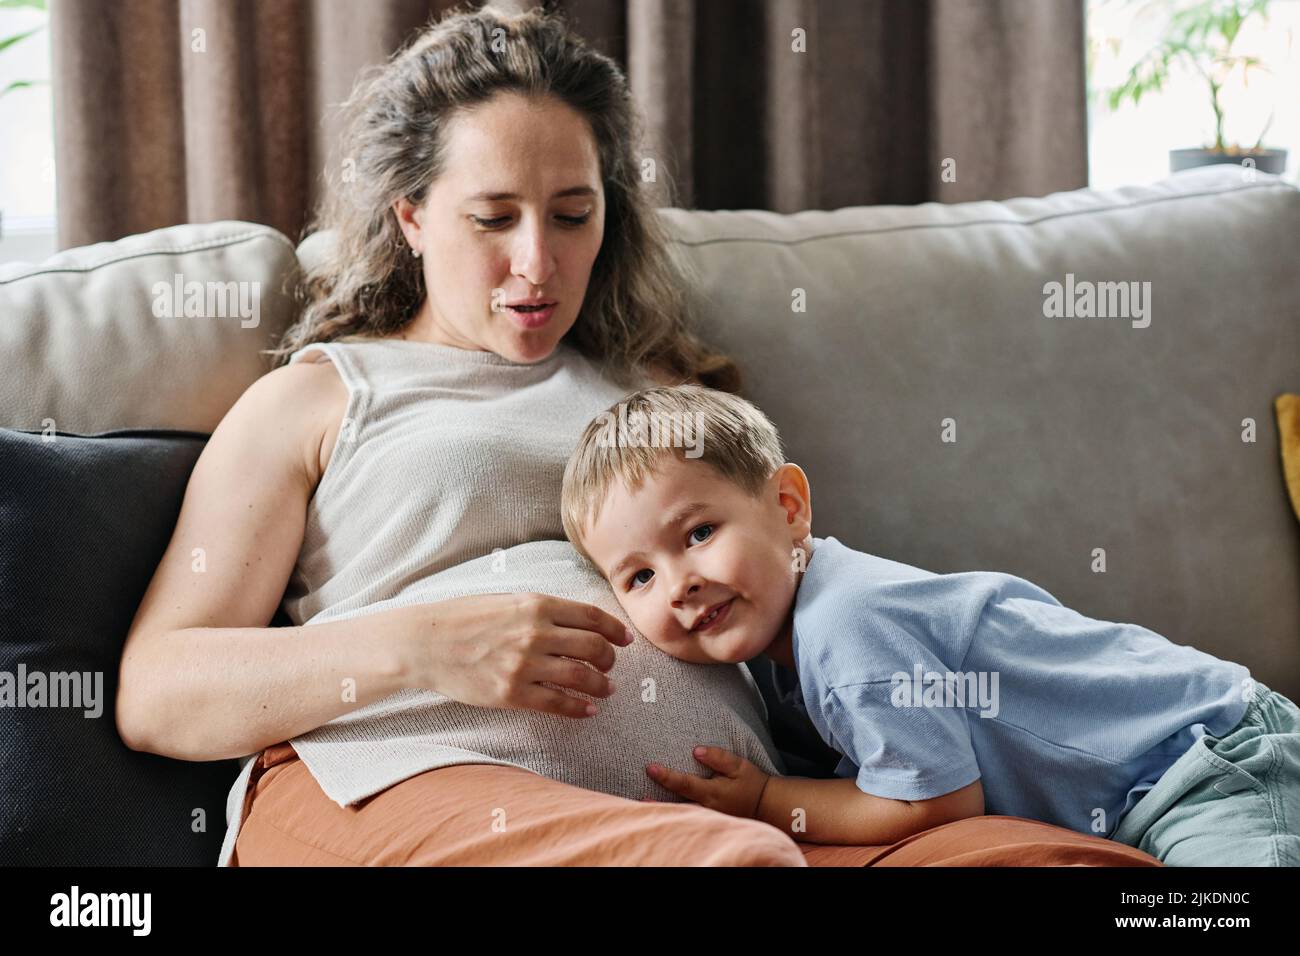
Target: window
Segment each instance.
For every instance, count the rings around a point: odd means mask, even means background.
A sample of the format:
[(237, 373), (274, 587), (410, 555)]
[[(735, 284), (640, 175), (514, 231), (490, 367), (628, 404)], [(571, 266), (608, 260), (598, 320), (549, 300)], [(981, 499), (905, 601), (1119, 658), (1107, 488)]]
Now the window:
[[(41, 261), (57, 249), (52, 91), (50, 83), (50, 40), (46, 13), (41, 2), (28, 2), (0, 7), (0, 42), (32, 30), (37, 31), (0, 50), (0, 107), (0, 262), (16, 260)], [(11, 86), (32, 81), (30, 86)]]
[[(1090, 185), (1099, 188), (1156, 181), (1169, 175), (1169, 149), (1211, 146), (1216, 134), (1209, 84), (1193, 67), (1173, 61), (1163, 90), (1145, 93), (1136, 105), (1129, 99), (1112, 112), (1107, 103), (1105, 92), (1122, 84), (1136, 61), (1158, 46), (1176, 12), (1203, 5), (1206, 0), (1088, 0), (1089, 118)], [(1300, 0), (1273, 0), (1265, 6), (1267, 18), (1247, 17), (1232, 44), (1231, 55), (1257, 57), (1261, 68), (1231, 69), (1221, 91), (1225, 141), (1252, 148), (1264, 132), (1262, 147), (1288, 149), (1285, 177), (1295, 180), (1300, 159), (1300, 59), (1293, 47), (1300, 34)], [(1231, 0), (1220, 0), (1219, 9), (1231, 5)], [(1238, 0), (1238, 8), (1246, 9), (1246, 0)]]

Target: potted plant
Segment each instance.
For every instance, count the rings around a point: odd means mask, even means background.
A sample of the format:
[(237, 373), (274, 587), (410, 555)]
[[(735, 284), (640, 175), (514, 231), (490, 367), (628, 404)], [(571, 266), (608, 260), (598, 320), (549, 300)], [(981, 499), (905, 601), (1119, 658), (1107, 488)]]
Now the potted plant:
[(1225, 110), (1221, 98), (1223, 88), (1233, 71), (1241, 68), (1244, 80), (1252, 69), (1267, 69), (1256, 57), (1234, 54), (1232, 48), (1243, 25), (1256, 16), (1267, 23), (1269, 0), (1198, 0), (1172, 13), (1163, 39), (1131, 68), (1125, 81), (1108, 93), (1109, 107), (1115, 111), (1126, 99), (1138, 104), (1144, 94), (1163, 91), (1173, 64), (1189, 66), (1205, 80), (1215, 120), (1215, 139), (1212, 145), (1201, 148), (1174, 149), (1170, 151), (1170, 171), (1174, 172), (1198, 166), (1227, 163), (1249, 165), (1267, 173), (1282, 174), (1286, 166), (1287, 150), (1262, 148), (1263, 138), (1272, 122), (1271, 114), (1253, 147), (1244, 148), (1238, 143), (1225, 140)]

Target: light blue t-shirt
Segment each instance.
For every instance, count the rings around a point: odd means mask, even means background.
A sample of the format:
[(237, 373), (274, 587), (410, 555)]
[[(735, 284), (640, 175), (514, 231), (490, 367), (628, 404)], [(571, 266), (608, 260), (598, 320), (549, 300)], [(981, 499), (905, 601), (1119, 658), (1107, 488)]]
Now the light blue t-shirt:
[(797, 593), (793, 618), (793, 653), (798, 675), (777, 667), (777, 692), (805, 711), (825, 741), (843, 755), (835, 775), (855, 778), (861, 791), (890, 799), (921, 800), (946, 794), (982, 778), (987, 813), (1033, 818), (1085, 833), (1110, 836), (1122, 818), (1178, 757), (1206, 732), (1221, 738), (1244, 718), (1252, 683), (1248, 668), (1172, 642), (1142, 626), (1093, 620), (1061, 605), (1052, 595), (1022, 578), (996, 571), (937, 574), (854, 550), (830, 537), (817, 539)]

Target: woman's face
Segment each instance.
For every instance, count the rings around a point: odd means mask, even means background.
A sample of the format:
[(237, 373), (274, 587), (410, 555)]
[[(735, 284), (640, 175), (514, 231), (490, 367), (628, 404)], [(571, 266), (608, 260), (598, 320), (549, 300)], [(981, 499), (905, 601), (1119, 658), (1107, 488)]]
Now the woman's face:
[[(393, 204), (408, 243), (421, 252), (426, 295), (415, 320), (403, 330), (404, 337), (475, 350), (489, 350), (518, 363), (533, 363), (548, 357), (576, 320), (603, 237), (605, 206), (600, 164), (594, 137), (585, 118), (555, 98), (530, 100), (514, 92), (502, 93), (453, 120), (449, 128), (446, 173), (431, 185), (425, 204), (417, 208), (404, 199)], [(554, 308), (531, 316), (508, 307), (534, 298), (556, 303)]]

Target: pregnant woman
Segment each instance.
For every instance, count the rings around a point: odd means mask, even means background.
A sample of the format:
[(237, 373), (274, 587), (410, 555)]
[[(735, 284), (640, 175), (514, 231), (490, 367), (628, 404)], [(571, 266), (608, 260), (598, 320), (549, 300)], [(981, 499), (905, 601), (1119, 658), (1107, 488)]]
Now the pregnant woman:
[[(698, 742), (726, 747), (773, 774), (784, 769), (765, 722), (762, 701), (744, 667), (685, 665), (626, 632), (627, 620), (601, 577), (564, 540), (558, 501), (564, 461), (587, 420), (633, 387), (660, 380), (738, 389), (737, 368), (693, 335), (655, 213), (641, 189), (637, 125), (623, 74), (552, 15), (509, 16), (489, 8), (447, 16), (357, 86), (341, 162), (317, 222), (335, 241), (303, 277), (304, 312), (276, 352), (285, 363), (250, 386), (217, 427), (192, 473), (174, 535), (136, 615), (124, 650), (116, 721), (130, 747), (188, 760), (243, 759), (231, 792), (220, 865), (662, 864), (775, 865), (963, 862), (1154, 864), (1138, 851), (1035, 822), (997, 816), (945, 824), (893, 847), (814, 847), (770, 825), (679, 802), (645, 773), (651, 761), (700, 772), (690, 753)], [(294, 627), (267, 627), (280, 601)], [(205, 571), (191, 565), (201, 547)]]

